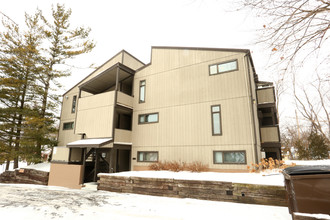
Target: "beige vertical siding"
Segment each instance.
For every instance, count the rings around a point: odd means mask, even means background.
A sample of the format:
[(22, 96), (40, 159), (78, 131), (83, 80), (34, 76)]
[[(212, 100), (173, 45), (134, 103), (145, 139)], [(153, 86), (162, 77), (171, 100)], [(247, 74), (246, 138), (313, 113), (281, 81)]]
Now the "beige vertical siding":
[(86, 97), (80, 98), (78, 108), (76, 129), (76, 133), (85, 133), (87, 138), (112, 137), (113, 119), (114, 100), (114, 96), (115, 92), (111, 91), (112, 92), (108, 92)]
[(126, 94), (119, 91), (117, 93), (117, 103), (121, 105), (129, 108), (133, 108), (133, 101), (134, 101), (132, 96)]
[(54, 147), (52, 155), (52, 161), (64, 162), (68, 162), (69, 158), (69, 148), (63, 147)]
[(142, 67), (143, 66), (145, 65), (139, 61), (135, 58), (133, 57), (129, 54), (124, 51), (123, 52), (123, 64), (130, 68), (134, 70), (136, 70)]
[(119, 129), (115, 129), (115, 136), (114, 141), (117, 145), (117, 143), (121, 144), (120, 143), (128, 144), (132, 142), (132, 131), (128, 130)]
[(58, 164), (52, 163), (50, 169), (50, 171), (48, 185), (53, 186), (61, 186), (76, 189), (80, 189), (83, 182), (84, 169), (83, 165), (63, 164)]
[[(199, 161), (205, 162), (210, 168), (219, 169), (245, 169), (247, 165), (213, 165), (213, 150), (246, 150), (247, 163), (254, 162), (254, 143), (251, 108), (251, 96), (249, 92), (248, 74), (244, 53), (230, 52), (176, 49), (152, 49), (152, 60), (151, 65), (136, 73), (134, 84), (134, 104), (132, 137), (133, 141), (133, 157), (137, 157), (137, 151), (159, 151), (159, 160)], [(238, 70), (211, 76), (209, 74), (209, 65), (236, 59), (238, 63)], [(212, 136), (211, 105), (221, 105), (221, 114), (222, 136)], [(138, 114), (159, 112), (159, 122), (150, 124), (138, 124)], [(138, 103), (139, 85), (140, 80), (146, 80), (146, 94), (145, 103)], [(149, 163), (141, 163), (134, 160), (132, 166), (144, 166)]]
[[(79, 90), (78, 88), (74, 88), (63, 96), (61, 112), (61, 120), (59, 129), (59, 133), (58, 142), (59, 140), (58, 146), (66, 146), (67, 143), (78, 140), (82, 137), (79, 136), (74, 134), (74, 129), (67, 130), (63, 130), (63, 124), (69, 122), (75, 122), (76, 115), (77, 111), (77, 106), (79, 97)], [(76, 112), (72, 114), (72, 104), (73, 96), (77, 96), (76, 105)]]

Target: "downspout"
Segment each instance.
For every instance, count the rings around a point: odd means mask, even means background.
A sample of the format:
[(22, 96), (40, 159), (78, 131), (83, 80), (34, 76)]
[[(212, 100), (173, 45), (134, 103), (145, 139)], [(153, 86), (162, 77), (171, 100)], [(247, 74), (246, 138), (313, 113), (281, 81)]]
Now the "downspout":
[(247, 67), (248, 79), (250, 94), (250, 102), (249, 102), (251, 106), (252, 123), (253, 125), (253, 136), (254, 140), (253, 141), (255, 156), (255, 163), (257, 164), (259, 163), (257, 145), (256, 128), (255, 117), (254, 112), (254, 108), (252, 99), (253, 99), (252, 93), (252, 89), (250, 68), (248, 56), (250, 54), (246, 54), (245, 57), (246, 57)]

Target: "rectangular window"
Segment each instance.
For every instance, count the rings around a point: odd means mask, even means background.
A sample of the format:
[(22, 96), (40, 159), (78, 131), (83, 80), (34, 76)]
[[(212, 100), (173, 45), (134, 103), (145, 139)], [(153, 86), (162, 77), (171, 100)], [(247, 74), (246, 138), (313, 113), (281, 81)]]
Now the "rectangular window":
[(220, 135), (222, 134), (221, 127), (221, 110), (220, 105), (213, 105), (215, 106), (211, 106), (212, 123), (212, 135)]
[(145, 80), (141, 80), (140, 82), (139, 89), (139, 103), (144, 103), (145, 101), (145, 94), (146, 86), (146, 82)]
[(63, 130), (70, 130), (74, 128), (74, 122), (66, 122), (68, 123), (63, 123)]
[(210, 65), (209, 68), (209, 74), (212, 75), (228, 72), (238, 70), (238, 65), (237, 60), (232, 60), (234, 61), (229, 61), (217, 64)]
[(246, 164), (246, 152), (244, 151), (215, 151), (213, 152), (214, 164)]
[(138, 123), (140, 124), (151, 123), (157, 123), (158, 121), (158, 113), (153, 113), (149, 114), (145, 114), (139, 115), (139, 119)]
[(138, 162), (157, 162), (158, 160), (158, 152), (138, 152)]
[(75, 113), (76, 105), (77, 96), (73, 96), (72, 105), (72, 111), (70, 112)]

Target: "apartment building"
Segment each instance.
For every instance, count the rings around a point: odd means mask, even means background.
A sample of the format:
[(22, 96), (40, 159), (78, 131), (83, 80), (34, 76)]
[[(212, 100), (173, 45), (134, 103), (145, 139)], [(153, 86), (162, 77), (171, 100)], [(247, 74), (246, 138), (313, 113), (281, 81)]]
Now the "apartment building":
[(243, 49), (158, 47), (152, 47), (150, 64), (145, 64), (124, 50), (117, 54), (63, 95), (61, 118), (59, 133), (59, 147), (54, 148), (49, 181), (50, 185), (68, 186), (74, 188), (79, 188), (83, 182), (96, 182), (97, 174), (135, 170), (147, 170), (150, 163), (161, 161), (201, 162), (207, 164), (209, 171), (224, 172), (232, 171), (239, 172), (246, 172), (248, 164), (259, 162), (262, 157), (281, 158), (280, 147), (280, 140), (273, 83), (259, 81), (249, 50)]

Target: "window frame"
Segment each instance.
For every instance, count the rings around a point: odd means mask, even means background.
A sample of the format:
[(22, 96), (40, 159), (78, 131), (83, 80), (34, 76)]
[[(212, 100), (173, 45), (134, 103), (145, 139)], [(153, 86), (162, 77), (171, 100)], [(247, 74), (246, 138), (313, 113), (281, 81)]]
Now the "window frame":
[[(211, 116), (212, 132), (212, 136), (221, 136), (222, 134), (222, 127), (221, 112), (221, 105), (219, 104), (217, 105), (212, 105), (211, 108)], [(214, 132), (214, 114), (218, 114), (217, 113), (219, 114), (219, 126), (220, 132), (219, 134)], [(217, 112), (213, 112), (213, 107), (219, 107), (219, 111)]]
[[(139, 85), (139, 103), (145, 103), (146, 91), (146, 80), (140, 80)], [(144, 88), (144, 93), (143, 100), (141, 100), (141, 88)], [(141, 84), (144, 83), (144, 85)]]
[[(212, 76), (221, 74), (225, 73), (239, 70), (238, 61), (238, 59), (232, 59), (234, 60), (230, 60), (223, 62), (212, 64), (211, 64), (208, 66), (209, 70), (209, 76)], [(229, 70), (225, 71), (219, 72), (219, 68), (218, 66), (222, 64), (225, 64), (230, 63), (232, 62), (236, 62), (236, 69)], [(217, 73), (213, 74), (211, 74), (211, 66), (216, 66), (217, 70)]]
[[(157, 151), (137, 151), (137, 162), (142, 162), (151, 163), (155, 163), (159, 161), (159, 152)], [(157, 153), (157, 160), (155, 161), (151, 161), (145, 160), (146, 156), (144, 156), (148, 153)], [(139, 156), (141, 152), (142, 154), (143, 152), (143, 160), (141, 161)]]
[[(74, 122), (67, 122), (63, 123), (63, 130), (73, 130), (74, 128)], [(65, 128), (65, 124), (71, 124), (73, 125), (69, 128)]]
[[(159, 112), (153, 112), (155, 113), (140, 114), (138, 116), (138, 124), (147, 124), (158, 123), (159, 121)], [(157, 121), (153, 122), (146, 122), (146, 120), (143, 121), (145, 122), (140, 122), (140, 117), (143, 116), (144, 116), (145, 120), (146, 118), (146, 116), (150, 115), (154, 115), (152, 114), (157, 114)]]
[[(247, 161), (246, 150), (228, 150), (224, 151), (220, 150), (217, 150), (213, 151), (213, 164), (221, 165), (224, 164), (229, 164), (242, 165), (246, 165), (247, 163)], [(244, 161), (246, 162), (242, 163), (232, 163), (228, 162), (230, 163), (224, 161), (224, 153), (234, 153), (236, 152), (243, 152), (244, 154)], [(223, 158), (223, 162), (221, 163), (216, 162), (216, 153), (222, 153)]]
[(72, 99), (71, 113), (75, 113), (76, 111), (77, 97), (77, 95), (74, 95)]

